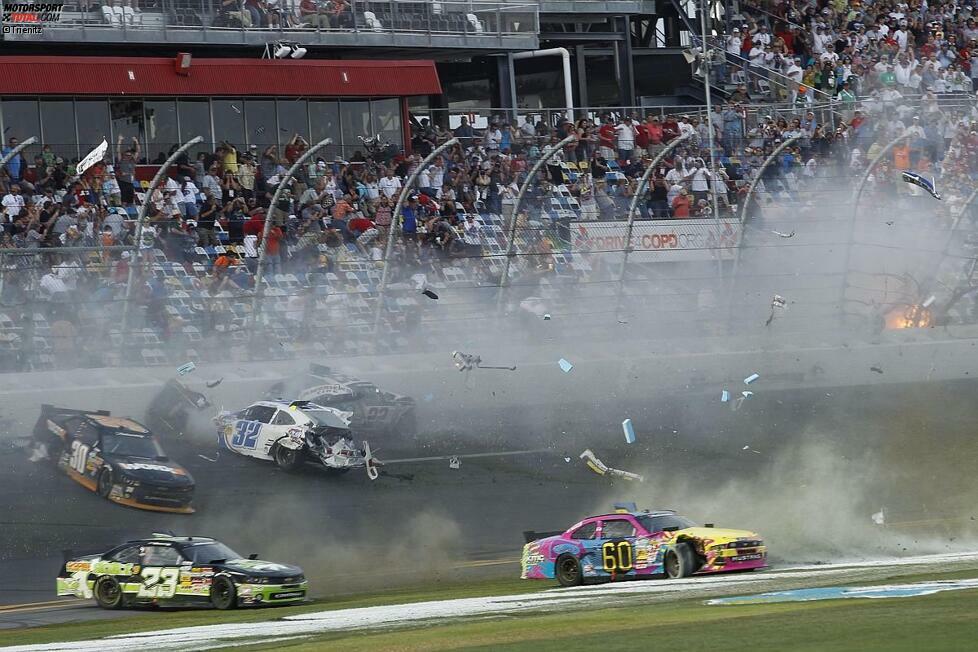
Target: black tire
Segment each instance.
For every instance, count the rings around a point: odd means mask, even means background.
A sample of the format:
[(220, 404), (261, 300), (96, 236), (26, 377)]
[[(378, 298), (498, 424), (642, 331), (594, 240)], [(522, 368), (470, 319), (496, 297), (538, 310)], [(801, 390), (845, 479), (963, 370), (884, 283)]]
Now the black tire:
[(98, 476), (96, 490), (99, 496), (108, 499), (112, 489), (112, 472), (111, 468), (107, 467), (102, 469)]
[(572, 555), (562, 555), (556, 560), (554, 570), (556, 579), (560, 585), (565, 587), (578, 586), (583, 583), (583, 575), (579, 559)]
[(98, 605), (103, 609), (112, 610), (120, 609), (123, 605), (124, 599), (122, 588), (118, 581), (114, 577), (108, 576), (104, 576), (97, 579), (94, 588), (94, 596)]
[(293, 450), (280, 445), (276, 444), (272, 452), (273, 459), (278, 467), (287, 472), (293, 472), (297, 470), (302, 466), (303, 460), (303, 449)]
[(668, 578), (673, 579), (683, 578), (693, 574), (697, 570), (697, 566), (695, 554), (691, 547), (686, 543), (680, 543), (666, 553), (664, 560), (664, 569)]
[(213, 579), (210, 591), (210, 600), (215, 609), (224, 610), (235, 609), (238, 605), (235, 584), (231, 579), (225, 576), (218, 576)]

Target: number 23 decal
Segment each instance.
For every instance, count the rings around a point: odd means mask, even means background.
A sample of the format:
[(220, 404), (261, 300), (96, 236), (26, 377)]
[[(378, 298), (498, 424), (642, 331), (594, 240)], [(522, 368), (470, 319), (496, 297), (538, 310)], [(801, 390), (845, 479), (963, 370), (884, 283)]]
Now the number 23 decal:
[(257, 443), (257, 439), (261, 429), (262, 423), (254, 421), (238, 421), (235, 425), (235, 432), (231, 443), (233, 447), (250, 449), (254, 449)]
[(602, 555), (603, 569), (607, 572), (623, 572), (631, 570), (633, 566), (633, 553), (631, 543), (626, 540), (615, 542), (611, 541), (607, 542), (602, 545)]
[(146, 567), (141, 570), (142, 582), (139, 587), (138, 592), (138, 597), (171, 598), (174, 596), (180, 572), (178, 568), (162, 568)]

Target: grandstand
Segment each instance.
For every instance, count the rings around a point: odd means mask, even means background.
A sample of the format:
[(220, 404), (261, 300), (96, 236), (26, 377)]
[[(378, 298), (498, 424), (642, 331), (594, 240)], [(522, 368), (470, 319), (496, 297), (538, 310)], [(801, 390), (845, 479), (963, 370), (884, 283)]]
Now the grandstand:
[[(841, 322), (866, 332), (978, 321), (974, 290), (978, 108), (953, 63), (900, 80), (887, 69), (865, 75), (872, 57), (947, 58), (947, 49), (924, 35), (915, 47), (872, 45), (882, 27), (838, 17), (807, 19), (744, 5), (730, 8), (705, 42), (667, 22), (643, 3), (586, 3), (595, 31), (561, 37), (579, 44), (596, 37), (627, 8), (627, 44), (640, 50), (642, 24), (668, 26), (669, 38), (649, 37), (664, 62), (684, 44), (714, 52), (709, 68), (719, 99), (714, 106), (624, 102), (643, 91), (625, 75), (612, 100), (592, 106), (521, 107), (498, 81), (513, 81), (512, 49), (553, 44), (563, 3), (531, 3), (533, 21), (516, 20), (527, 4), (497, 3), (479, 32), (448, 3), (354, 2), (350, 21), (292, 38), (293, 24), (268, 31), (308, 49), (308, 61), (195, 58), (185, 79), (169, 59), (34, 57), (23, 39), (0, 86), (0, 113), (5, 155), (30, 135), (39, 140), (0, 169), (4, 232), (0, 248), (0, 369), (14, 370), (131, 364), (176, 366), (188, 361), (281, 358), (443, 348), (441, 341), (504, 328), (515, 337), (534, 337), (542, 312), (572, 321), (581, 337), (615, 339), (607, 323), (647, 317), (667, 334), (735, 334), (744, 327), (731, 316), (752, 313), (763, 323), (772, 294), (790, 296), (794, 305), (777, 318), (782, 329), (803, 331)], [(140, 22), (105, 23), (76, 7), (44, 38), (66, 49), (114, 29), (127, 44), (148, 38), (147, 17), (176, 21), (174, 8), (164, 3), (139, 8)], [(454, 63), (424, 59), (457, 49), (506, 53), (494, 74), (497, 102), (452, 102)], [(201, 24), (166, 25), (177, 48), (199, 33), (204, 42), (261, 43), (251, 30), (218, 25), (203, 6)], [(347, 44), (360, 56), (406, 48), (419, 57), (395, 75), (381, 59), (319, 60)], [(204, 142), (172, 166), (158, 189), (147, 184), (166, 156), (195, 134)], [(899, 180), (900, 171), (911, 168), (935, 179), (943, 198), (939, 202)], [(111, 145), (102, 160), (79, 176), (75, 164), (103, 137)], [(316, 140), (333, 139), (287, 180), (286, 171)], [(398, 193), (415, 171), (419, 174), (398, 220), (391, 220)], [(577, 99), (597, 97), (586, 73), (583, 63), (577, 77)], [(547, 159), (516, 212), (520, 187), (541, 158)], [(690, 76), (669, 98), (677, 102), (707, 80)], [(453, 136), (461, 141), (423, 168), (420, 160)], [(371, 41), (391, 34), (428, 39), (422, 44)], [(141, 240), (136, 237), (138, 209), (146, 204), (149, 218)], [(784, 271), (810, 263), (821, 271), (811, 278)], [(828, 29), (840, 40), (816, 45), (814, 37)], [(364, 139), (376, 134), (391, 146), (372, 149)], [(95, 63), (102, 72), (89, 80), (79, 67)], [(676, 26), (695, 19), (674, 6)], [(364, 21), (371, 5), (383, 29)], [(282, 184), (289, 189), (274, 207), (271, 197)], [(256, 277), (259, 255), (267, 258), (260, 285)], [(766, 39), (780, 50), (768, 60)], [(639, 181), (657, 157), (645, 188)], [(531, 46), (506, 39), (532, 37)]]

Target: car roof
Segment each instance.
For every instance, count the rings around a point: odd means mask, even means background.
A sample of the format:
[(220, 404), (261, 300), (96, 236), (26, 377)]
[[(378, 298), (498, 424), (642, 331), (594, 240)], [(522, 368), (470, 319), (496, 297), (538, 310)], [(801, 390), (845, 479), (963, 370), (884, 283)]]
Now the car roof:
[(143, 538), (126, 541), (124, 545), (134, 544), (157, 543), (191, 544), (216, 542), (217, 540), (211, 537), (189, 536), (178, 536), (158, 533), (154, 533), (152, 536)]
[(116, 417), (94, 413), (86, 413), (85, 417), (101, 426), (112, 429), (123, 430), (139, 434), (150, 434), (146, 427), (131, 419), (122, 417)]
[(619, 511), (611, 513), (596, 515), (587, 518), (583, 520), (599, 519), (626, 516), (638, 517), (643, 516), (661, 516), (676, 515), (675, 510), (656, 509), (651, 510), (631, 511)]

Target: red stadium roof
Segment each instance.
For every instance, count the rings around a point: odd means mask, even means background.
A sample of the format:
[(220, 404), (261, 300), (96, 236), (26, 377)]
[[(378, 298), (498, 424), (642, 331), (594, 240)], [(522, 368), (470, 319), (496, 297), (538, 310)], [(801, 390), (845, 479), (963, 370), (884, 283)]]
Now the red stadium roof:
[(193, 58), (188, 76), (176, 74), (174, 58), (46, 56), (0, 56), (0, 95), (39, 95), (224, 96), (280, 96), (369, 97), (441, 94), (441, 89), (434, 62), (427, 60), (319, 60), (209, 59)]

